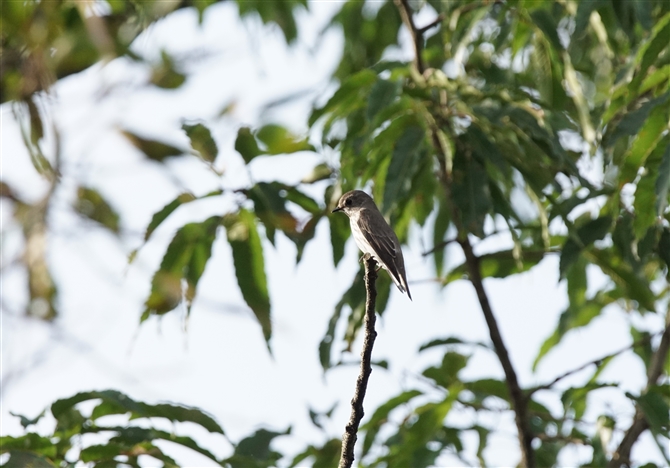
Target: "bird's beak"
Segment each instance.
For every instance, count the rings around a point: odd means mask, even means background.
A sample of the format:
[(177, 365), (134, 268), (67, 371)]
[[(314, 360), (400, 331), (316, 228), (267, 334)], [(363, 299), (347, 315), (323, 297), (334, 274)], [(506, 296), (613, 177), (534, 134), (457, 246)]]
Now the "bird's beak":
[(338, 212), (343, 210), (344, 209), (340, 207), (336, 207), (333, 211), (332, 209), (332, 213)]

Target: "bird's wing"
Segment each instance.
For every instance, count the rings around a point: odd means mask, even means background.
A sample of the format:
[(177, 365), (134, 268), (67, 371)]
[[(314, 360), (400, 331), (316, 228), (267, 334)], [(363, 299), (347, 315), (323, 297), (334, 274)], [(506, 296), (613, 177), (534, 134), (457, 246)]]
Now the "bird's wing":
[[(400, 279), (401, 273), (398, 271), (396, 259), (401, 254), (396, 247), (395, 235), (390, 227), (379, 213), (376, 213), (369, 210), (362, 210), (359, 217), (358, 221), (361, 231), (366, 239), (386, 268), (394, 278), (395, 283), (400, 285)], [(375, 215), (379, 217), (374, 224), (373, 221)], [(379, 226), (383, 226), (387, 229), (379, 229)]]

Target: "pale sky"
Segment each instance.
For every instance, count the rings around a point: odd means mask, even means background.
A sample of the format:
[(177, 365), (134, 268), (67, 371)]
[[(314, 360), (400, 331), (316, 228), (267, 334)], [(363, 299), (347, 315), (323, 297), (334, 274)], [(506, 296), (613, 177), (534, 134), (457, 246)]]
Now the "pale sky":
[[(331, 152), (257, 158), (247, 172), (233, 145), (238, 126), (278, 122), (303, 135), (312, 101), (326, 99), (334, 87), (326, 80), (338, 62), (342, 38), (338, 30), (319, 34), (339, 3), (314, 1), (299, 17), (300, 40), (288, 48), (277, 29), (262, 27), (256, 19), (240, 23), (232, 1), (209, 8), (201, 28), (194, 10), (180, 11), (151, 27), (137, 39), (134, 50), (153, 58), (163, 49), (183, 60), (190, 73), (186, 85), (175, 91), (146, 88), (147, 68), (120, 59), (59, 81), (47, 106), (63, 137), (64, 176), (50, 215), (49, 261), (59, 288), (59, 317), (52, 325), (20, 317), (27, 297), (24, 271), (8, 268), (2, 278), (2, 434), (19, 434), (20, 424), (8, 411), (34, 417), (54, 400), (87, 390), (117, 389), (145, 402), (171, 401), (196, 406), (212, 414), (235, 442), (261, 427), (281, 431), (292, 425), (292, 435), (275, 440), (276, 449), (289, 455), (327, 438), (309, 422), (308, 407), (323, 411), (340, 402), (326, 428), (328, 437), (340, 436), (346, 424), (358, 366), (339, 367), (322, 376), (317, 349), (334, 307), (358, 270), (358, 252), (352, 240), (337, 270), (333, 268), (328, 227), (323, 220), (296, 268), (294, 244), (278, 233), (276, 247), (263, 243), (272, 304), (274, 360), (268, 354), (258, 325), (242, 299), (234, 274), (230, 249), (221, 232), (201, 281), (186, 332), (181, 311), (137, 325), (152, 277), (177, 227), (234, 209), (234, 196), (225, 195), (184, 206), (162, 225), (129, 268), (126, 255), (140, 244), (141, 236), (152, 215), (186, 188), (199, 195), (218, 188), (235, 189), (263, 179), (296, 183), (321, 161), (336, 162), (338, 155)], [(413, 302), (394, 288), (388, 308), (379, 324), (373, 359), (390, 361), (390, 370), (374, 369), (365, 402), (367, 416), (388, 398), (421, 384), (417, 376), (429, 365), (441, 361), (442, 349), (417, 354), (419, 346), (435, 338), (451, 336), (488, 342), (488, 333), (471, 284), (460, 280), (442, 291), (434, 282), (433, 260), (420, 254), (431, 246), (432, 232), (414, 227), (405, 255)], [(486, 280), (486, 288), (523, 386), (547, 382), (558, 374), (628, 345), (630, 321), (643, 328), (659, 329), (661, 318), (627, 316), (612, 306), (587, 327), (569, 333), (532, 374), (530, 369), (541, 343), (551, 334), (566, 303), (565, 283), (558, 283), (558, 257), (549, 258), (527, 273), (505, 280)], [(225, 173), (220, 179), (195, 158), (187, 156), (169, 161), (166, 168), (147, 160), (123, 138), (120, 128), (186, 147), (188, 139), (180, 129), (182, 119), (205, 122), (211, 129), (221, 151), (215, 165)], [(47, 186), (31, 165), (8, 104), (1, 108), (2, 179), (31, 201), (42, 196)], [(120, 241), (101, 228), (74, 215), (69, 207), (78, 183), (98, 188), (121, 214), (124, 234)], [(501, 430), (491, 439), (484, 456), (493, 467), (517, 464), (519, 453), (512, 417), (478, 419)], [(617, 358), (602, 375), (601, 381), (620, 381), (624, 389), (636, 394), (646, 381), (640, 361), (628, 353)], [(592, 394), (594, 404), (585, 417), (593, 421), (606, 409), (628, 421), (633, 409), (620, 390), (603, 389)], [(3, 239), (2, 266), (21, 253), (20, 228), (13, 222), (8, 202), (0, 202)], [(503, 377), (496, 356), (476, 349), (462, 378)], [(176, 431), (190, 434), (219, 457), (231, 453), (221, 439), (181, 424)], [(634, 460), (663, 462), (656, 446), (647, 433), (633, 451)], [(561, 465), (573, 465), (590, 460), (589, 449), (579, 448), (562, 452)], [(207, 463), (195, 453), (165, 448), (185, 466)], [(264, 110), (265, 104), (300, 91), (305, 96), (291, 104)], [(459, 426), (473, 423), (472, 413), (452, 411), (446, 422)], [(495, 238), (478, 245), (478, 252), (497, 250), (509, 244), (509, 239)], [(561, 407), (558, 393), (543, 392), (538, 398), (556, 411)], [(559, 388), (582, 382), (592, 374), (592, 369), (565, 380)], [(459, 263), (463, 255), (451, 247), (447, 255), (450, 266)], [(477, 438), (469, 434), (464, 440), (473, 461)], [(444, 466), (460, 466), (459, 460), (448, 454), (439, 459)], [(321, 183), (307, 189), (320, 202), (325, 185)], [(43, 434), (51, 428), (52, 420), (46, 417), (38, 427)], [(357, 362), (361, 340), (345, 360)], [(230, 115), (216, 117), (230, 102), (235, 104)], [(592, 283), (603, 280), (595, 269), (589, 273)], [(610, 448), (621, 439), (617, 432)]]

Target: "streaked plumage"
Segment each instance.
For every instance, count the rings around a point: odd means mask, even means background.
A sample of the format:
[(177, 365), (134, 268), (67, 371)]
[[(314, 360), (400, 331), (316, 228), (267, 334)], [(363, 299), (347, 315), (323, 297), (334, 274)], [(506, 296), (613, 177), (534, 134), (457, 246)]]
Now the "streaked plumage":
[(406, 292), (411, 300), (411, 296), (407, 282), (401, 245), (396, 235), (377, 208), (372, 198), (364, 192), (359, 190), (353, 190), (342, 195), (334, 212), (342, 211), (349, 217), (352, 234), (357, 245), (363, 253), (371, 255), (380, 266), (387, 270), (391, 278), (401, 292)]

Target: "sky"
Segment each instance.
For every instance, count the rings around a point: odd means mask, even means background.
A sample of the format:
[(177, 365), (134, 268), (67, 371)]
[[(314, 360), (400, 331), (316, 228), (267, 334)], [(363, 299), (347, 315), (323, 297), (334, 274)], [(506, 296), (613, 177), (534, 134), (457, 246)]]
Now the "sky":
[[(179, 311), (138, 324), (150, 281), (175, 230), (185, 223), (233, 210), (236, 199), (231, 195), (206, 199), (181, 208), (163, 224), (129, 267), (126, 255), (141, 244), (141, 236), (152, 215), (186, 188), (199, 195), (222, 187), (229, 190), (247, 186), (253, 181), (299, 182), (318, 162), (337, 163), (337, 154), (325, 152), (258, 158), (247, 167), (232, 147), (239, 126), (281, 122), (300, 135), (307, 133), (306, 120), (313, 102), (323, 102), (334, 88), (328, 79), (338, 61), (342, 38), (338, 30), (321, 31), (339, 6), (338, 2), (314, 2), (300, 15), (298, 44), (287, 46), (276, 28), (262, 26), (257, 19), (240, 22), (232, 1), (208, 9), (200, 26), (194, 10), (182, 10), (151, 26), (135, 41), (134, 50), (148, 57), (158, 57), (162, 48), (177, 58), (190, 73), (186, 84), (175, 91), (146, 87), (149, 69), (119, 58), (58, 82), (44, 110), (58, 126), (63, 139), (63, 177), (50, 214), (49, 261), (59, 288), (59, 317), (52, 325), (21, 316), (27, 296), (25, 271), (6, 265), (21, 252), (20, 230), (6, 201), (0, 202), (2, 230), (2, 386), (0, 424), (1, 435), (21, 433), (20, 424), (9, 412), (34, 417), (55, 400), (86, 390), (114, 388), (146, 402), (171, 401), (199, 407), (215, 416), (231, 439), (237, 441), (261, 427), (280, 431), (292, 426), (292, 436), (276, 439), (275, 448), (288, 455), (341, 434), (346, 423), (358, 366), (341, 366), (323, 374), (318, 359), (318, 346), (333, 310), (358, 270), (358, 250), (350, 240), (343, 261), (334, 269), (327, 223), (322, 221), (297, 266), (294, 245), (280, 234), (275, 245), (263, 243), (272, 306), (273, 356), (268, 354), (260, 328), (241, 297), (234, 274), (230, 247), (220, 239), (216, 241), (188, 322)], [(373, 358), (389, 360), (390, 370), (374, 369), (365, 402), (368, 413), (389, 398), (421, 383), (421, 370), (441, 360), (443, 349), (417, 353), (419, 346), (435, 338), (454, 336), (469, 340), (488, 341), (488, 332), (471, 285), (461, 280), (442, 290), (434, 281), (432, 259), (421, 254), (431, 247), (431, 233), (414, 226), (404, 252), (413, 301), (393, 289), (387, 311), (379, 322)], [(551, 334), (566, 303), (565, 282), (558, 282), (558, 258), (548, 258), (529, 272), (504, 280), (487, 280), (485, 284), (522, 385), (535, 385), (630, 344), (629, 325), (659, 329), (661, 318), (626, 315), (612, 306), (585, 328), (569, 333), (533, 374), (530, 369), (541, 343)], [(120, 134), (123, 129), (186, 147), (188, 142), (180, 128), (183, 120), (208, 124), (221, 151), (215, 165), (224, 175), (219, 177), (194, 157), (175, 158), (164, 166), (147, 160)], [(29, 200), (40, 199), (48, 185), (31, 166), (10, 107), (0, 106), (2, 178)], [(79, 184), (97, 187), (122, 216), (123, 234), (119, 239), (69, 210)], [(493, 466), (516, 465), (519, 455), (512, 418), (506, 416), (480, 420), (500, 429), (484, 454)], [(622, 354), (603, 372), (602, 380), (619, 381), (624, 389), (636, 393), (645, 383), (644, 369), (631, 353)], [(629, 418), (634, 410), (620, 392), (607, 389), (594, 393), (594, 404), (587, 418), (594, 419), (604, 410)], [(503, 377), (494, 354), (475, 350), (462, 378)], [(656, 444), (645, 434), (632, 454), (638, 461), (661, 460)], [(197, 440), (221, 457), (230, 453), (230, 446), (196, 429)], [(338, 403), (323, 432), (311, 425), (307, 407), (323, 412)], [(588, 448), (565, 451), (560, 462), (567, 466), (590, 460)], [(166, 446), (186, 466), (208, 466), (201, 456)], [(509, 240), (498, 236), (476, 245), (478, 254), (509, 247)], [(553, 409), (561, 407), (556, 393), (542, 392), (538, 397)], [(586, 370), (563, 382), (561, 388), (585, 381), (592, 373)], [(447, 422), (461, 425), (472, 421), (472, 415), (451, 413)], [(268, 103), (296, 93), (302, 97), (285, 105), (267, 107)], [(451, 247), (446, 254), (450, 265), (459, 263), (463, 256)], [(445, 466), (460, 466), (459, 460), (447, 454), (439, 460)], [(361, 339), (345, 359), (357, 362)], [(476, 449), (476, 436), (464, 438), (471, 455)], [(37, 427), (44, 434), (54, 422), (47, 417)], [(588, 272), (592, 287), (603, 280), (596, 271)], [(324, 183), (308, 189), (321, 201)], [(392, 52), (410, 59), (409, 47)], [(193, 433), (194, 428), (181, 426), (177, 430)], [(230, 112), (220, 117), (220, 111), (232, 104)]]

